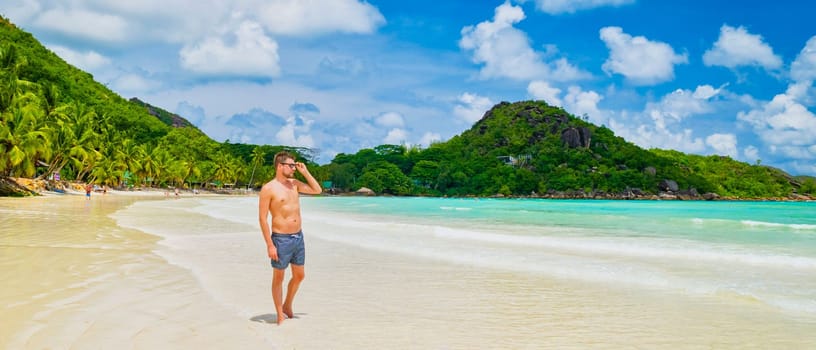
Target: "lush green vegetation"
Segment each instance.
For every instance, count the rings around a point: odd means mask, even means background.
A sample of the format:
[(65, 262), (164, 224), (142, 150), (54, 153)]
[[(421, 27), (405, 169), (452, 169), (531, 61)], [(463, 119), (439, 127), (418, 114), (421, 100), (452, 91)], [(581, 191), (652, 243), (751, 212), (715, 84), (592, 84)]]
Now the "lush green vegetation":
[(643, 149), (617, 136), (610, 130), (571, 116), (561, 109), (536, 101), (498, 104), (468, 130), (446, 142), (436, 143), (424, 149), (399, 145), (383, 145), (349, 154), (338, 154), (329, 164), (317, 166), (313, 150), (281, 146), (263, 146), (215, 142), (181, 117), (138, 100), (125, 100), (94, 80), (90, 75), (71, 66), (43, 47), (29, 34), (19, 30), (6, 20), (0, 18), (0, 176), (45, 177), (58, 172), (64, 180), (78, 180), (113, 186), (135, 185), (162, 186), (219, 186), (226, 184), (256, 187), (273, 176), (272, 157), (279, 150), (288, 149), (306, 160), (318, 181), (331, 181), (333, 188), (348, 192), (365, 186), (379, 193), (401, 195), (466, 196), (553, 194), (616, 194), (625, 193), (654, 194), (676, 184), (676, 191), (689, 194), (710, 192), (733, 198), (782, 198), (794, 192), (816, 194), (816, 181), (811, 177), (794, 178), (777, 169), (739, 162), (726, 157), (689, 155), (674, 151)]
[[(446, 142), (435, 144), (424, 150), (391, 145), (361, 150), (353, 155), (340, 154), (327, 167), (333, 184), (346, 190), (364, 186), (381, 193), (461, 196), (466, 195), (519, 195), (565, 193), (580, 195), (584, 193), (605, 194), (633, 191), (645, 194), (659, 193), (661, 181), (671, 180), (677, 183), (678, 192), (687, 194), (711, 192), (723, 196), (738, 198), (784, 197), (790, 195), (797, 182), (780, 170), (736, 161), (726, 157), (689, 155), (674, 151), (644, 150), (616, 136), (608, 128), (596, 126), (569, 115), (561, 109), (549, 106), (542, 102), (530, 101), (514, 103), (500, 103), (470, 129)], [(799, 188), (800, 193), (814, 193), (811, 187), (804, 185)]]
[(185, 120), (168, 112), (137, 100), (129, 102), (93, 80), (92, 76), (68, 64), (41, 45), (29, 34), (19, 30), (5, 19), (0, 19), (0, 129), (0, 175), (43, 178), (58, 172), (63, 180), (75, 180), (115, 186), (195, 186), (258, 183), (270, 179), (272, 170), (269, 165), (272, 155), (285, 147), (228, 144), (215, 142)]

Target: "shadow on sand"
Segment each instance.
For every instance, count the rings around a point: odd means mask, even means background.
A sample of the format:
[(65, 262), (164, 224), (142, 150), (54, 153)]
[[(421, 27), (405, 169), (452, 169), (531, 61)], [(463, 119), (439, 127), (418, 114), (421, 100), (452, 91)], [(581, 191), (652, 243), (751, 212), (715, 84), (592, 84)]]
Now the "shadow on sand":
[[(271, 314), (263, 314), (251, 317), (250, 320), (255, 322), (271, 324), (277, 324), (277, 314), (273, 314), (269, 313)], [(292, 319), (297, 319), (301, 316), (306, 315), (306, 313), (295, 313), (295, 315)]]

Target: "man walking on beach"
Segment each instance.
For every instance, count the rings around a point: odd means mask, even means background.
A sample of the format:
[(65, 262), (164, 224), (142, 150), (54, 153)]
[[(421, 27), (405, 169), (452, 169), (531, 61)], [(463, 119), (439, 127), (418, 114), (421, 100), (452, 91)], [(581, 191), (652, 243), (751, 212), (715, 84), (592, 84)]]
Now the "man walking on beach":
[[(302, 231), (299, 193), (312, 194), (319, 194), (322, 190), (320, 185), (309, 172), (305, 164), (301, 162), (295, 162), (293, 156), (289, 153), (284, 151), (276, 154), (274, 160), (276, 172), (275, 178), (262, 187), (259, 197), (259, 221), (273, 270), (272, 285), (272, 295), (277, 314), (277, 322), (279, 326), (286, 318), (293, 318), (292, 303), (300, 284), (304, 278), (305, 250)], [(282, 286), (286, 268), (291, 263), (292, 276), (287, 287), (286, 299), (282, 302)], [(299, 172), (308, 181), (305, 183), (294, 178), (295, 171)], [(272, 217), (271, 231), (268, 219), (270, 212)]]

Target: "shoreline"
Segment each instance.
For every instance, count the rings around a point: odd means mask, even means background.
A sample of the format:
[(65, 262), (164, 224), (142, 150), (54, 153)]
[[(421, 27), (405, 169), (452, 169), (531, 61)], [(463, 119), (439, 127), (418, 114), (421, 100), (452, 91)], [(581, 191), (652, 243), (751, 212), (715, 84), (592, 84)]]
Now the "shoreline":
[[(763, 197), (743, 198), (724, 196), (707, 193), (703, 195), (679, 192), (662, 192), (655, 194), (621, 193), (617, 194), (604, 192), (592, 193), (577, 191), (554, 191), (543, 194), (521, 195), (506, 195), (498, 194), (487, 196), (468, 195), (460, 196), (449, 196), (411, 195), (401, 196), (369, 193), (363, 194), (352, 192), (328, 193), (324, 191), (321, 196), (391, 197), (463, 198), (468, 199), (474, 198), (491, 199), (542, 199), (565, 200), (603, 200), (626, 201), (706, 201), (729, 202), (812, 202), (816, 201), (816, 196), (793, 194), (788, 197)], [(142, 196), (155, 196), (162, 195), (166, 197), (193, 196), (239, 196), (256, 195), (257, 191), (253, 189), (198, 189), (194, 190), (182, 189), (179, 195), (175, 195), (172, 187), (164, 188), (140, 187), (127, 190), (108, 188), (105, 194), (110, 193), (117, 195)], [(85, 195), (84, 190), (86, 183), (48, 180), (37, 180), (22, 178), (7, 178), (16, 185), (28, 191), (30, 195), (22, 195), (18, 197), (30, 197), (54, 195)], [(99, 191), (94, 191), (92, 195), (103, 194)]]
[[(179, 189), (179, 194), (175, 194), (174, 187), (161, 188), (147, 187), (132, 187), (128, 189), (110, 188), (106, 186), (100, 187), (94, 184), (95, 188), (92, 192), (92, 197), (109, 194), (127, 196), (158, 196), (171, 197), (194, 196), (206, 196), (223, 195), (238, 196), (255, 194), (254, 191), (243, 189)], [(19, 178), (9, 177), (6, 178), (29, 193), (28, 195), (14, 196), (5, 196), (8, 197), (28, 197), (47, 196), (76, 195), (85, 196), (85, 192), (84, 187), (89, 183), (81, 182), (47, 180), (38, 180), (26, 178)]]
[(323, 193), (322, 196), (355, 197), (372, 197), (439, 198), (468, 199), (541, 199), (564, 200), (599, 200), (622, 201), (695, 201), (704, 202), (708, 201), (713, 202), (812, 202), (816, 201), (816, 197), (812, 196), (801, 195), (787, 198), (775, 197), (761, 198), (763, 197), (749, 198), (727, 197), (720, 197), (708, 199), (700, 197), (693, 197), (677, 195), (655, 195), (626, 197), (606, 195), (602, 196), (583, 193), (579, 194), (533, 195), (519, 196), (521, 195), (503, 195), (479, 196), (474, 195), (456, 196), (406, 195), (376, 194), (360, 194), (353, 192), (345, 192), (343, 193), (331, 194)]

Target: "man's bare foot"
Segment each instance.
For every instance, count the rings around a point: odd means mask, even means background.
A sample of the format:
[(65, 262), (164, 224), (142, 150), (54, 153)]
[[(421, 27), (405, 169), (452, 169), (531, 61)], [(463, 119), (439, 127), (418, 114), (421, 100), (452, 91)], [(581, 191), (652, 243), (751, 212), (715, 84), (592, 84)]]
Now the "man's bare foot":
[(294, 313), (293, 313), (291, 305), (284, 305), (283, 307), (283, 311), (286, 316), (288, 316), (288, 318), (294, 318)]
[(277, 325), (281, 325), (281, 324), (286, 318), (286, 317), (283, 313), (279, 313), (277, 319)]

